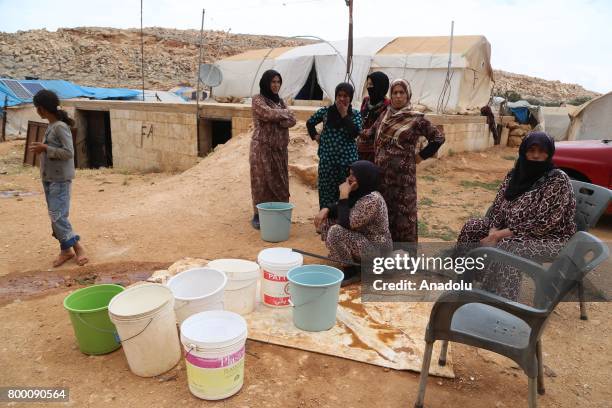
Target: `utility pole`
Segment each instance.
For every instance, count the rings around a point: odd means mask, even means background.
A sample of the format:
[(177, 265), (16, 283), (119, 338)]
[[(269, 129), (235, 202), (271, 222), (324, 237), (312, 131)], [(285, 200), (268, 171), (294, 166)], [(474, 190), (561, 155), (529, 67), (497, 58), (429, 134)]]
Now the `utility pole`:
[(347, 61), (346, 74), (346, 78), (349, 82), (351, 79), (352, 64), (353, 50), (353, 0), (345, 0), (346, 5), (349, 7), (349, 25), (348, 38)]

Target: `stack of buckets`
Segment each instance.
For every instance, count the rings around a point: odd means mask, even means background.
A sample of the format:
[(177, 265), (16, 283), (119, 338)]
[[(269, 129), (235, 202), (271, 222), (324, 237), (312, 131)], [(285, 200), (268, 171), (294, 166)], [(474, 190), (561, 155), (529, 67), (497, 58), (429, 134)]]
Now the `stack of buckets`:
[[(197, 397), (208, 400), (226, 399), (240, 390), (244, 380), (244, 363), (247, 326), (242, 314), (249, 313), (255, 309), (258, 279), (261, 275), (261, 297), (264, 304), (271, 307), (293, 307), (293, 317), (296, 327), (310, 331), (328, 330), (334, 325), (342, 272), (334, 268), (321, 265), (303, 265), (303, 256), (287, 248), (270, 248), (259, 252), (258, 263), (234, 259), (222, 259), (210, 262), (208, 267), (191, 269), (177, 274), (165, 285), (144, 283), (125, 290), (119, 285), (96, 285), (78, 290), (65, 298), (64, 305), (69, 313), (80, 349), (85, 354), (103, 354), (111, 352), (122, 346), (130, 369), (134, 374), (144, 377), (157, 376), (173, 368), (184, 352), (189, 389)], [(176, 329), (177, 321), (180, 326), (180, 339)]]

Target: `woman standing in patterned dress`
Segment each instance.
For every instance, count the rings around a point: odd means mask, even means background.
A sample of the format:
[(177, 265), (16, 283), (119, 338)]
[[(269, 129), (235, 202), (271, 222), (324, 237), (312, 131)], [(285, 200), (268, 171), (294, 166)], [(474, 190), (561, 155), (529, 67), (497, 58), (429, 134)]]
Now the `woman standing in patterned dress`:
[[(380, 169), (370, 161), (361, 160), (354, 163), (350, 166), (350, 173), (346, 181), (339, 186), (339, 201), (328, 208), (323, 208), (315, 219), (315, 226), (321, 230), (321, 236), (329, 251), (329, 258), (342, 262), (360, 262), (362, 254), (367, 251), (389, 251), (392, 247), (391, 235), (388, 226), (387, 208), (384, 199), (378, 191)], [(345, 278), (343, 286), (359, 279), (359, 267), (345, 267)]]
[(269, 70), (262, 75), (260, 82), (260, 93), (252, 98), (252, 112), (254, 127), (250, 148), (249, 160), (250, 164), (251, 187), (254, 215), (252, 221), (252, 225), (255, 229), (259, 229), (259, 217), (256, 205), (265, 202), (289, 202), (289, 195), (288, 158), (289, 128), (294, 126), (296, 122), (293, 114), (287, 107), (285, 103), (278, 95), (282, 82), (282, 77), (277, 71)]
[[(554, 141), (546, 132), (531, 132), (520, 145), (518, 159), (500, 187), (492, 206), (485, 218), (468, 220), (461, 230), (457, 244), (457, 255), (462, 256), (470, 249), (479, 246), (491, 246), (537, 261), (548, 261), (557, 255), (576, 231), (574, 219), (576, 204), (569, 176), (554, 167), (552, 159), (555, 150)], [(482, 282), (483, 289), (515, 301), (519, 298), (522, 275), (517, 269), (508, 266), (492, 264), (475, 278)]]
[[(383, 173), (380, 190), (388, 206), (390, 230), (395, 243), (418, 243), (417, 221), (416, 164), (433, 156), (445, 140), (444, 136), (441, 131), (434, 126), (419, 112), (412, 111), (410, 101), (412, 95), (408, 82), (402, 79), (395, 79), (391, 85), (391, 104), (385, 113), (381, 115), (371, 131), (375, 133), (375, 163), (381, 168)], [(427, 146), (417, 153), (416, 148), (418, 140), (423, 135), (428, 141)]]
[(390, 101), (386, 96), (389, 89), (389, 79), (387, 75), (380, 71), (376, 71), (368, 75), (367, 80), (367, 89), (368, 95), (363, 100), (360, 111), (363, 122), (363, 129), (357, 140), (358, 151), (360, 160), (368, 160), (374, 163), (374, 143), (373, 134), (368, 131), (375, 123), (380, 115), (386, 110), (390, 103)]
[[(321, 209), (331, 206), (338, 201), (339, 194), (338, 186), (345, 181), (349, 171), (349, 165), (358, 160), (357, 148), (355, 139), (362, 129), (361, 114), (351, 106), (354, 90), (349, 83), (340, 83), (335, 90), (335, 104), (319, 109), (306, 123), (310, 138), (319, 142), (318, 153), (319, 158), (318, 175), (319, 205)], [(319, 122), (324, 122), (323, 129), (319, 136), (315, 127)]]

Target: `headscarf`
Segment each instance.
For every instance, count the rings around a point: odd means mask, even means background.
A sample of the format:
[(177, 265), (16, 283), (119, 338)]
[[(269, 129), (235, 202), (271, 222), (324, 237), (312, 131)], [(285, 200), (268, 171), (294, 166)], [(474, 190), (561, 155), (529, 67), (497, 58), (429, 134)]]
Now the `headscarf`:
[(358, 186), (357, 190), (353, 191), (349, 194), (348, 203), (351, 209), (359, 199), (377, 190), (379, 185), (380, 168), (370, 161), (364, 160), (359, 160), (350, 165), (350, 168), (353, 172), (353, 174), (357, 180)]
[[(524, 193), (530, 190), (535, 183), (554, 168), (552, 160), (555, 150), (554, 140), (545, 132), (539, 132), (535, 131), (528, 134), (523, 140), (519, 148), (519, 156), (511, 173), (511, 177), (504, 195), (507, 200), (514, 200)], [(548, 154), (548, 158), (544, 161), (533, 161), (527, 159), (526, 154), (529, 149), (532, 145), (537, 145), (546, 150)]]
[(264, 72), (261, 78), (259, 83), (260, 89), (260, 94), (276, 103), (280, 103), (280, 98), (278, 94), (272, 92), (271, 87), (271, 83), (274, 78), (278, 76), (282, 86), (282, 77), (279, 72), (271, 69)]
[(376, 138), (382, 141), (392, 139), (396, 144), (399, 137), (411, 124), (412, 119), (415, 117), (422, 116), (421, 113), (412, 111), (410, 102), (412, 94), (410, 84), (405, 80), (400, 78), (394, 80), (389, 87), (392, 93), (395, 86), (401, 86), (407, 94), (407, 104), (403, 107), (398, 109), (393, 107), (393, 104), (389, 105), (377, 132)]
[[(336, 106), (335, 101), (328, 109), (327, 116), (327, 120), (326, 124), (333, 128), (337, 128), (342, 127), (341, 120), (342, 120)], [(351, 102), (353, 98), (354, 93), (354, 89), (352, 85), (348, 83), (344, 82), (336, 85), (334, 97), (336, 99), (340, 91), (343, 91), (348, 94)], [(349, 103), (347, 113), (350, 117), (352, 114), (352, 107)]]
[(387, 75), (380, 71), (376, 71), (368, 75), (367, 78), (371, 80), (374, 86), (367, 88), (369, 99), (371, 105), (376, 105), (381, 102), (383, 102), (386, 95), (389, 89), (389, 79)]

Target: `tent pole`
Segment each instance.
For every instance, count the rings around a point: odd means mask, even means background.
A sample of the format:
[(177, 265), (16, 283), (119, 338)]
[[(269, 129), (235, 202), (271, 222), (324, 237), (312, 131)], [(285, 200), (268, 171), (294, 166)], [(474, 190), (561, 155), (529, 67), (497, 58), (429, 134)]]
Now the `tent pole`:
[(141, 0), (141, 17), (140, 15), (141, 29), (141, 65), (142, 87), (142, 100), (144, 103), (145, 99), (145, 83), (144, 62), (144, 44), (143, 23), (143, 0)]
[(200, 69), (202, 61), (202, 52), (203, 34), (205, 14), (205, 9), (203, 8), (202, 13), (199, 48), (199, 54), (197, 66), (196, 71), (197, 71), (196, 84), (197, 82), (196, 91), (196, 121), (197, 145), (198, 155), (201, 155), (200, 126), (199, 104), (200, 98)]
[(347, 81), (352, 82), (351, 72), (352, 70), (353, 45), (353, 0), (345, 0), (347, 5), (349, 8), (349, 22), (348, 43), (347, 56), (346, 79)]

